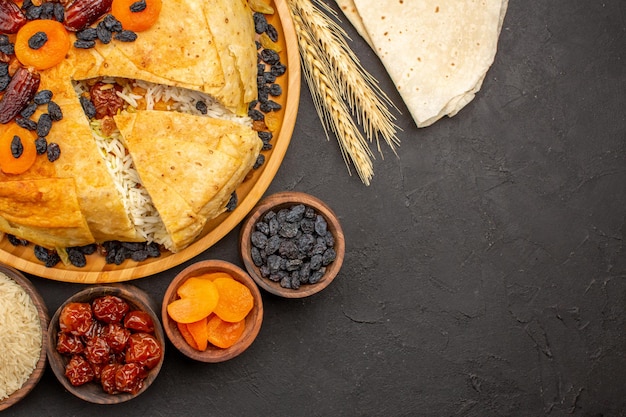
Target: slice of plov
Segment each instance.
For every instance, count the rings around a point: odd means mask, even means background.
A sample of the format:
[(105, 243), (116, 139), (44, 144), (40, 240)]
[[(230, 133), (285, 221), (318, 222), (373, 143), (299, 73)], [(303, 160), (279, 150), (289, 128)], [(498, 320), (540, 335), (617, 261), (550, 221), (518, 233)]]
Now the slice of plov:
[(242, 160), (217, 149), (222, 136), (215, 129), (211, 129), (211, 118), (175, 112), (146, 110), (134, 112), (122, 112), (114, 117), (124, 143), (131, 156), (142, 186), (147, 192), (166, 229), (170, 240), (163, 245), (172, 252), (180, 251), (197, 239), (207, 221), (219, 213), (208, 213), (203, 210), (231, 180), (242, 164)]

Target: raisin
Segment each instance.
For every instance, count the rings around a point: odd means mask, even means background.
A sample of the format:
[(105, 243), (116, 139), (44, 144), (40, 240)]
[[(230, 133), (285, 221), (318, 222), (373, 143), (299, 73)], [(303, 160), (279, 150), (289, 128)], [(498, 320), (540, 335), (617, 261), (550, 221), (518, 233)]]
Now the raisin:
[(63, 22), (65, 17), (65, 10), (64, 6), (60, 3), (53, 3), (54, 6), (52, 15), (53, 15), (54, 20), (58, 21), (59, 22)]
[(282, 93), (282, 87), (278, 84), (274, 84), (276, 83), (269, 85), (269, 94), (275, 97), (280, 96)]
[(278, 33), (276, 28), (270, 23), (268, 23), (267, 27), (265, 32), (268, 36), (273, 42), (277, 42), (278, 40)]
[(48, 113), (53, 121), (58, 121), (62, 119), (63, 115), (62, 111), (60, 107), (56, 102), (50, 101), (48, 104)]
[(47, 104), (49, 103), (53, 96), (53, 95), (52, 91), (45, 89), (47, 90), (41, 90), (37, 92), (33, 98), (34, 103), (38, 105), (42, 105)]
[(36, 50), (40, 49), (48, 40), (48, 38), (45, 32), (41, 31), (37, 32), (28, 39), (28, 45), (31, 49)]
[(106, 29), (112, 32), (122, 32), (123, 28), (121, 22), (114, 16), (110, 14), (107, 14), (102, 21)]
[(268, 238), (267, 237), (264, 233), (257, 231), (256, 231), (251, 234), (251, 243), (256, 247), (260, 249), (264, 249), (266, 247)]
[(285, 238), (292, 238), (296, 236), (299, 228), (297, 223), (289, 222), (284, 222), (280, 227), (280, 228), (278, 232), (279, 235)]
[(24, 7), (24, 12), (26, 19), (31, 20), (36, 20), (40, 18), (42, 13), (42, 9), (41, 6), (35, 6), (31, 4), (30, 6), (26, 7)]
[(0, 91), (4, 91), (7, 87), (10, 82), (11, 78), (7, 75), (3, 75), (1, 76), (0, 77)]
[(36, 151), (38, 155), (41, 155), (47, 152), (47, 141), (45, 137), (38, 137), (35, 141)]
[(284, 276), (280, 281), (281, 288), (282, 287), (287, 289), (291, 289), (291, 277), (289, 276)]
[(257, 247), (253, 246), (251, 249), (251, 256), (254, 264), (258, 267), (262, 265), (263, 265), (263, 260), (260, 251)]
[(265, 156), (261, 154), (259, 154), (253, 166), (253, 169), (259, 169), (265, 162)]
[(274, 64), (273, 64), (270, 69), (271, 74), (272, 74), (277, 77), (282, 75), (285, 74), (287, 67), (283, 64), (279, 62), (278, 62)]
[(329, 248), (323, 253), (322, 258), (322, 266), (326, 266), (333, 262), (336, 258), (336, 253), (334, 249), (333, 248)]
[(8, 43), (6, 44), (0, 44), (0, 52), (1, 52), (7, 55), (14, 55), (15, 53), (14, 46), (12, 43)]
[(253, 109), (248, 112), (248, 115), (252, 120), (257, 121), (264, 120), (264, 116), (262, 112), (258, 110), (254, 109)]
[(95, 41), (98, 37), (96, 28), (89, 27), (77, 32), (76, 33), (76, 38), (83, 41)]
[(327, 232), (327, 223), (325, 219), (321, 215), (317, 215), (315, 221), (315, 232), (320, 236), (325, 236)]
[(238, 203), (238, 196), (236, 192), (237, 191), (233, 191), (229, 200), (226, 206), (226, 211), (228, 212), (232, 212), (237, 207)]
[(133, 251), (131, 254), (131, 259), (136, 262), (142, 262), (148, 259), (149, 255), (147, 251), (143, 250), (139, 250), (137, 251)]
[(9, 243), (10, 243), (14, 246), (28, 246), (29, 242), (27, 240), (23, 239), (21, 239), (11, 234), (8, 234), (7, 236)]
[(90, 255), (94, 253), (97, 249), (97, 245), (94, 243), (95, 244), (90, 244), (78, 247), (76, 248), (79, 249), (83, 254), (87, 255)]
[(257, 132), (257, 134), (262, 141), (265, 142), (269, 142), (272, 138), (273, 137), (272, 132), (266, 131), (261, 131)]
[(254, 24), (255, 28), (255, 32), (258, 34), (262, 34), (263, 33), (267, 30), (268, 24), (267, 20), (264, 14), (257, 12), (256, 11), (253, 15)]
[(37, 104), (35, 103), (31, 103), (25, 107), (20, 113), (20, 116), (24, 118), (30, 118), (35, 112), (37, 108)]
[(114, 35), (114, 38), (119, 41), (124, 42), (134, 42), (137, 38), (138, 37), (136, 33), (132, 31), (128, 30), (122, 30)]
[(67, 248), (68, 259), (73, 266), (82, 268), (82, 267), (86, 266), (86, 259), (84, 254), (79, 248), (71, 247), (72, 248)]
[(131, 12), (136, 13), (145, 10), (146, 6), (146, 1), (144, 0), (140, 0), (131, 4), (129, 8)]
[(87, 117), (90, 119), (94, 118), (96, 115), (96, 108), (92, 102), (85, 96), (81, 95), (79, 100), (83, 110)]
[(316, 243), (316, 239), (315, 238), (312, 234), (308, 233), (303, 233), (297, 240), (297, 245), (298, 249), (301, 253), (308, 254), (315, 244)]
[(52, 126), (52, 119), (49, 114), (45, 113), (43, 113), (40, 117), (37, 124), (37, 128), (36, 130), (39, 137), (44, 137), (48, 135)]
[(291, 240), (283, 240), (280, 244), (278, 249), (278, 253), (283, 257), (290, 259), (296, 259), (298, 256), (298, 246)]
[(47, 149), (47, 157), (50, 162), (53, 162), (60, 158), (61, 152), (59, 145), (56, 143), (52, 142), (48, 144)]
[(96, 28), (98, 40), (99, 39), (103, 44), (107, 44), (111, 42), (113, 33), (108, 29), (106, 27), (103, 21), (102, 21), (97, 24)]
[(201, 114), (206, 115), (208, 111), (206, 102), (200, 100), (196, 102), (195, 106), (196, 108)]
[(37, 123), (30, 119), (19, 116), (15, 118), (15, 121), (17, 125), (23, 128), (31, 131), (35, 131), (37, 128)]
[(314, 271), (316, 271), (320, 269), (322, 265), (322, 255), (320, 254), (316, 254), (311, 257), (310, 265), (310, 269)]
[(260, 56), (263, 61), (270, 65), (274, 65), (280, 61), (280, 57), (277, 52), (271, 49), (265, 49), (260, 52)]
[(16, 135), (15, 134), (11, 142), (11, 150), (12, 156), (16, 159), (20, 157), (22, 155), (24, 148), (20, 137)]
[(93, 40), (88, 40), (90, 41), (78, 39), (74, 42), (74, 47), (80, 49), (90, 49), (94, 47), (95, 47), (95, 41)]
[(41, 4), (41, 10), (40, 19), (44, 20), (47, 19), (54, 19), (54, 4), (49, 2), (44, 2), (46, 3)]
[(311, 274), (309, 278), (309, 284), (314, 284), (320, 281), (324, 274), (324, 272), (320, 270), (319, 270), (312, 273)]

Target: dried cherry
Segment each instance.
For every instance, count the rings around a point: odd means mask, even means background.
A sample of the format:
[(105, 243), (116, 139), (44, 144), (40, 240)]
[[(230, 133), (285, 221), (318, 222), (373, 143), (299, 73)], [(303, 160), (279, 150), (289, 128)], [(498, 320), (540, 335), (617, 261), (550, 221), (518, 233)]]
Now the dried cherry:
[(90, 303), (82, 303), (74, 302), (66, 305), (61, 312), (59, 318), (59, 322), (61, 331), (73, 334), (79, 336), (85, 335), (89, 331), (93, 324), (93, 319), (91, 307)]
[(63, 332), (59, 332), (57, 339), (57, 344), (56, 348), (58, 352), (65, 354), (77, 354), (82, 353), (84, 349), (84, 345), (79, 337), (71, 334)]
[(106, 323), (120, 323), (128, 312), (130, 308), (127, 302), (117, 296), (109, 295), (96, 298), (92, 304), (93, 314), (96, 319)]
[(131, 330), (139, 332), (145, 332), (149, 333), (154, 331), (154, 324), (149, 314), (143, 311), (139, 310), (134, 310), (129, 312), (126, 316), (124, 320), (124, 327)]
[(106, 340), (103, 337), (97, 336), (89, 339), (86, 344), (84, 353), (86, 358), (90, 364), (104, 364), (108, 362), (110, 357), (110, 348)]
[(155, 337), (147, 333), (135, 333), (130, 336), (126, 353), (125, 359), (127, 363), (136, 363), (149, 369), (151, 369), (159, 363), (161, 356), (161, 348)]
[(141, 390), (143, 386), (143, 381), (146, 375), (145, 369), (140, 365), (136, 363), (127, 363), (118, 367), (115, 374), (115, 386), (118, 391), (123, 392), (128, 392), (134, 394)]
[(104, 366), (101, 371), (100, 378), (100, 382), (103, 389), (106, 393), (110, 394), (114, 394), (118, 393), (116, 386), (116, 375), (117, 371), (120, 366), (118, 363), (111, 363)]
[(126, 348), (128, 340), (130, 336), (130, 330), (118, 323), (110, 323), (106, 328), (104, 333), (104, 337), (112, 352), (114, 353), (118, 353), (122, 352)]
[(65, 371), (65, 375), (73, 386), (79, 386), (91, 381), (94, 379), (94, 372), (90, 364), (83, 356), (74, 354), (66, 366)]

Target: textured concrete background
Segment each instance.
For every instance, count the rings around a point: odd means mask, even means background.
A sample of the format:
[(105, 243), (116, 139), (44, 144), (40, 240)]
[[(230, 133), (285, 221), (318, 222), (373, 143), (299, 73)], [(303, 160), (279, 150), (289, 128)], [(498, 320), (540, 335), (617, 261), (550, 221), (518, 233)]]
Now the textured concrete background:
[[(264, 293), (265, 319), (258, 339), (246, 353), (230, 362), (214, 365), (193, 363), (169, 347), (160, 377), (143, 396), (118, 406), (95, 406), (68, 395), (49, 370), (31, 395), (6, 413), (17, 416), (201, 416), (545, 416), (626, 416), (626, 69), (626, 3), (621, 0), (511, 0), (502, 32), (497, 57), (476, 99), (456, 116), (421, 130), (415, 128), (379, 61), (347, 23), (342, 24), (354, 38), (352, 46), (368, 70), (377, 77), (404, 115), (398, 115), (401, 144), (398, 159), (385, 149), (385, 158), (377, 158), (371, 187), (348, 175), (334, 137), (327, 142), (304, 83), (293, 141), (269, 193), (287, 190), (305, 191), (324, 199), (340, 217), (348, 243), (345, 264), (337, 280), (326, 291), (304, 300), (284, 300)], [(170, 279), (191, 262), (212, 257), (238, 263), (237, 228), (217, 245), (191, 261), (167, 272), (133, 282), (160, 300)], [(33, 278), (52, 311), (80, 287)]]

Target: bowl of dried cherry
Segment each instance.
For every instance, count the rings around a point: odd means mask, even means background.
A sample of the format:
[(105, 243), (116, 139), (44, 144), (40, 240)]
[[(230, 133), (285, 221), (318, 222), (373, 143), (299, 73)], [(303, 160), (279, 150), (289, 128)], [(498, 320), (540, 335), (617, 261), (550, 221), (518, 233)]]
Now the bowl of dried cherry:
[(48, 329), (47, 355), (49, 364), (58, 380), (69, 392), (86, 401), (99, 404), (113, 404), (127, 401), (143, 393), (157, 377), (164, 360), (165, 338), (162, 326), (156, 313), (156, 305), (146, 293), (135, 286), (124, 284), (108, 284), (88, 287), (70, 297), (57, 310), (51, 319)]
[(272, 294), (287, 298), (303, 298), (317, 293), (328, 287), (340, 271), (345, 254), (345, 240), (343, 231), (337, 216), (329, 206), (318, 198), (302, 192), (288, 191), (277, 193), (264, 198), (253, 209), (243, 223), (240, 234), (239, 246), (241, 257), (247, 271), (259, 286)]

